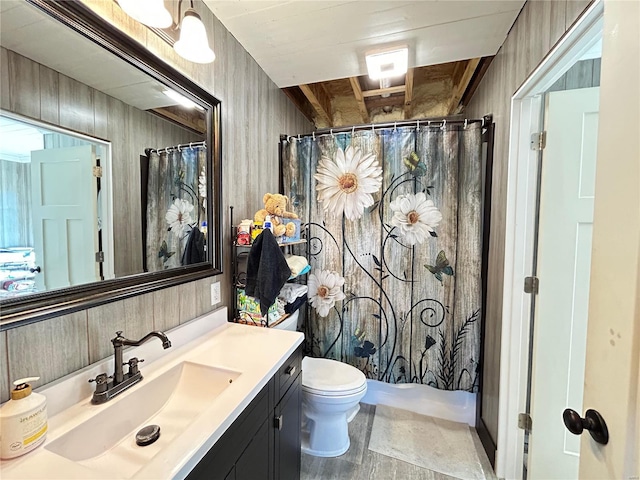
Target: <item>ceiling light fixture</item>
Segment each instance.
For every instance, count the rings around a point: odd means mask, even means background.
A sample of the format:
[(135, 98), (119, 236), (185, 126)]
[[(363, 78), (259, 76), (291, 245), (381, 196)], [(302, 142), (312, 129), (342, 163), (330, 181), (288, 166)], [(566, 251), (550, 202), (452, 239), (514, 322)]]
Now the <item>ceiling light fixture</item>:
[(173, 19), (171, 14), (165, 7), (163, 0), (118, 0), (118, 3), (124, 12), (131, 17), (139, 22), (151, 27), (160, 28), (169, 28), (173, 23)]
[(199, 105), (195, 103), (186, 97), (175, 91), (170, 89), (165, 89), (163, 92), (165, 95), (176, 101), (183, 106), (190, 108), (194, 108), (203, 111), (204, 109)]
[(386, 48), (366, 53), (366, 61), (369, 77), (373, 80), (396, 77), (405, 74), (408, 68), (408, 46), (398, 46), (394, 47)]
[(123, 11), (136, 20), (150, 27), (158, 29), (167, 29), (174, 32), (179, 31), (179, 39), (175, 41), (175, 32), (173, 35), (155, 30), (160, 36), (172, 44), (176, 53), (187, 60), (196, 63), (209, 63), (215, 61), (215, 54), (210, 47), (205, 26), (200, 16), (193, 7), (193, 0), (190, 0), (190, 7), (181, 15), (183, 0), (178, 1), (178, 12), (179, 24), (174, 23), (172, 14), (166, 9), (164, 0), (116, 0)]

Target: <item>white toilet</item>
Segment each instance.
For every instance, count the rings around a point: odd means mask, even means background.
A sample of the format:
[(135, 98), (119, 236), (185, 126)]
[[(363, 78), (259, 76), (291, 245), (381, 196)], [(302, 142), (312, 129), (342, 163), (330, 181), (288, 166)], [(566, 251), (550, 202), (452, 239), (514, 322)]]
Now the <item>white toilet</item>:
[(302, 436), (302, 451), (313, 456), (324, 457), (334, 457), (342, 455), (349, 449), (350, 443), (348, 432), (348, 424), (355, 416), (359, 410), (359, 402), (365, 395), (367, 388), (366, 377), (360, 370), (348, 364), (328, 359), (305, 357), (302, 361), (302, 413), (303, 417)]
[[(319, 457), (334, 457), (342, 455), (349, 449), (350, 443), (348, 432), (348, 424), (355, 416), (359, 410), (359, 403), (366, 393), (367, 389), (366, 377), (360, 370), (348, 364), (328, 359), (305, 357), (302, 362), (302, 452)], [(274, 328), (296, 330), (298, 316), (297, 312)]]

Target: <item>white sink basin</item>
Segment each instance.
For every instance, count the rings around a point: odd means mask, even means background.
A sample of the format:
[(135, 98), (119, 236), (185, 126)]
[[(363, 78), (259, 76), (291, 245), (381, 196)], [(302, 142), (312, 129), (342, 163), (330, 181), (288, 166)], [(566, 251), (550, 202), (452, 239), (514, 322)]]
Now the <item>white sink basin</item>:
[[(129, 391), (103, 405), (92, 407), (101, 410), (89, 419), (46, 445), (45, 449), (87, 467), (101, 469), (122, 478), (130, 478), (164, 448), (189, 425), (225, 390), (240, 376), (241, 372), (184, 361), (152, 380), (144, 379)], [(141, 447), (136, 444), (135, 435), (143, 427), (150, 424), (159, 425), (161, 430), (159, 439), (153, 444)]]

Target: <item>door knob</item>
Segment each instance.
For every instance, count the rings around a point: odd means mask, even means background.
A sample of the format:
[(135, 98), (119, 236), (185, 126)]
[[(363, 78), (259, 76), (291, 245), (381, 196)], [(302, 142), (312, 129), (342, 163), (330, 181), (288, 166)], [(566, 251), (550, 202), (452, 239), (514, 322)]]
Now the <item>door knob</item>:
[(609, 436), (606, 423), (600, 413), (592, 409), (588, 409), (585, 414), (585, 418), (581, 418), (578, 412), (571, 409), (565, 409), (563, 413), (563, 420), (566, 427), (570, 432), (576, 435), (580, 435), (585, 429), (588, 430), (593, 439), (597, 442), (604, 445), (608, 444)]

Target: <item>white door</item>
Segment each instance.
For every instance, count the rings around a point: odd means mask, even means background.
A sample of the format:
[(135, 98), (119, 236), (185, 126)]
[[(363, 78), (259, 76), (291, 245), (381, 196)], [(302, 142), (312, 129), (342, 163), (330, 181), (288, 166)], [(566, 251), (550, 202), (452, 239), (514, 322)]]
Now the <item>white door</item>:
[(540, 286), (535, 305), (531, 394), (532, 429), (529, 436), (528, 477), (532, 479), (578, 479), (580, 438), (566, 430), (562, 421), (562, 413), (567, 407), (582, 412), (583, 385), (588, 314), (590, 265), (593, 218), (598, 125), (599, 91), (597, 87), (548, 93), (545, 116), (546, 146), (543, 152), (540, 200), (537, 270)]
[(95, 255), (98, 249), (97, 206), (97, 182), (93, 174), (93, 168), (96, 164), (94, 147), (90, 145), (74, 147), (41, 150), (31, 152), (32, 193), (32, 216), (36, 257), (36, 261), (41, 270), (36, 276), (36, 284), (39, 291), (47, 290), (98, 281), (100, 277), (99, 265), (96, 261)]
[(611, 1), (605, 0), (598, 144), (591, 280), (583, 409), (596, 409), (606, 421), (610, 437), (607, 445), (597, 444), (586, 431), (581, 437), (580, 479), (640, 479), (640, 134), (640, 2)]

